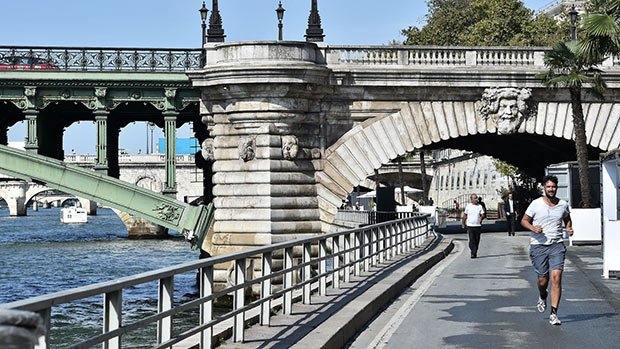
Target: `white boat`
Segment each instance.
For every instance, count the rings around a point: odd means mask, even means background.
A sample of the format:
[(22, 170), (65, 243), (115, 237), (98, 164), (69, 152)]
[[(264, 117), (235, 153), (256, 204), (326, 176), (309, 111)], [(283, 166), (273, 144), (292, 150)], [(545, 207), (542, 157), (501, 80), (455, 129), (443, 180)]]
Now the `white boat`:
[(64, 207), (60, 210), (61, 214), (60, 219), (61, 223), (69, 224), (70, 223), (87, 223), (87, 212), (85, 208), (73, 206), (68, 207)]

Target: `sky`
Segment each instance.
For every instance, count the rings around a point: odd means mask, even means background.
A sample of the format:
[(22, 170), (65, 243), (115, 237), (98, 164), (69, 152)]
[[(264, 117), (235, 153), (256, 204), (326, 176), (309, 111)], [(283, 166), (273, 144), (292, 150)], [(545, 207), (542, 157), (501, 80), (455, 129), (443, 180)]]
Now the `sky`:
[[(200, 46), (201, 40), (200, 16), (198, 10), (203, 2), (199, 0), (22, 0), (18, 1), (3, 1), (0, 17), (0, 45), (43, 46), (192, 48)], [(401, 41), (400, 30), (413, 25), (420, 26), (425, 22), (426, 0), (318, 0), (326, 44), (373, 45), (386, 44), (393, 40)], [(219, 0), (219, 6), (227, 42), (261, 40), (273, 40), (277, 38), (276, 0)], [(285, 10), (283, 35), (285, 40), (304, 40), (311, 0), (282, 0)], [(66, 153), (74, 149), (79, 154), (94, 153), (95, 126), (88, 121), (68, 127), (64, 140)], [(131, 153), (144, 152), (146, 147), (146, 126), (143, 122), (129, 125), (121, 131), (119, 145)], [(24, 124), (18, 124), (9, 130), (9, 141), (23, 141), (26, 133)], [(525, 5), (534, 10), (539, 10), (555, 2), (550, 0), (524, 0)], [(189, 137), (191, 133), (188, 127), (178, 130), (178, 137)], [(207, 8), (211, 9), (211, 0), (207, 0)], [(154, 137), (162, 136), (160, 131)]]

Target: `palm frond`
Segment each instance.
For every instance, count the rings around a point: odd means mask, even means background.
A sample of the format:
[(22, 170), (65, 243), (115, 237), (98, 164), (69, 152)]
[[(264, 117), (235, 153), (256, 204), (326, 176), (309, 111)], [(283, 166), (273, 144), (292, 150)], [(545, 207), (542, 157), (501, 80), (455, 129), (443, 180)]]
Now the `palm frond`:
[(584, 31), (589, 35), (597, 37), (614, 37), (620, 34), (620, 27), (613, 16), (604, 14), (593, 13), (585, 16), (583, 27)]
[(603, 79), (601, 74), (595, 74), (592, 78), (590, 84), (591, 82), (591, 88), (590, 93), (597, 98), (602, 99), (600, 100), (604, 99), (604, 93), (607, 88), (607, 86), (605, 80)]

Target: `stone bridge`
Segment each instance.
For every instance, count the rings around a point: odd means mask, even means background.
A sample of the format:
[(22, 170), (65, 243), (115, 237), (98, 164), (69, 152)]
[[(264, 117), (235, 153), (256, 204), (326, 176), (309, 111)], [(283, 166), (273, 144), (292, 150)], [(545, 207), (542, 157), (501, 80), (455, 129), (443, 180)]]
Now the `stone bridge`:
[[(176, 193), (174, 141), (176, 127), (191, 121), (208, 159), (201, 167), (213, 172), (213, 191), (216, 214), (210, 252), (217, 254), (333, 230), (332, 222), (338, 206), (352, 189), (395, 159), (419, 149), (455, 148), (488, 155), (507, 161), (536, 176), (541, 176), (546, 165), (575, 159), (570, 101), (567, 91), (545, 89), (536, 75), (544, 70), (544, 48), (361, 46), (329, 46), (321, 43), (281, 42), (207, 43), (205, 58), (200, 51), (166, 53), (161, 50), (118, 50), (101, 55), (83, 48), (75, 56), (90, 58), (58, 71), (0, 72), (0, 112), (4, 129), (19, 120), (28, 120), (27, 148), (51, 157), (62, 158), (62, 128), (79, 120), (97, 120), (97, 144), (96, 169), (118, 178), (118, 129), (133, 120), (155, 122), (166, 130), (166, 193)], [(602, 64), (610, 88), (603, 102), (585, 95), (586, 130), (592, 160), (599, 152), (615, 149), (620, 145), (618, 94), (620, 61), (613, 56)], [(123, 72), (129, 61), (136, 66), (131, 75)], [(162, 62), (176, 62), (175, 69), (167, 70)], [(120, 59), (96, 60), (116, 55)], [(203, 68), (197, 62), (206, 59)], [(56, 53), (51, 49), (40, 52)]]
[[(540, 177), (546, 164), (575, 159), (570, 101), (567, 91), (545, 89), (536, 75), (544, 70), (544, 49), (476, 47), (469, 48), (385, 46), (373, 47), (333, 46), (296, 42), (247, 42), (209, 45), (205, 69), (187, 72), (194, 86), (201, 90), (201, 114), (214, 140), (214, 190), (216, 211), (213, 241), (216, 253), (227, 252), (248, 246), (266, 244), (329, 231), (338, 206), (355, 187), (384, 165), (417, 149), (453, 148), (472, 151), (504, 160)], [(603, 64), (610, 87), (606, 100), (600, 101), (585, 95), (586, 129), (591, 156), (594, 160), (599, 152), (617, 148), (620, 143), (618, 92), (618, 59), (610, 58)]]

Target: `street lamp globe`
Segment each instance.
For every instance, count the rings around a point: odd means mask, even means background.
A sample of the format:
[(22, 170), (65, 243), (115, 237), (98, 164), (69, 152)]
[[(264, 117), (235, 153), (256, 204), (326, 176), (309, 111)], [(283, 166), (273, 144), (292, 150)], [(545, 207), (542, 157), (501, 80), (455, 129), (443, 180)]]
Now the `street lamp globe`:
[(282, 5), (281, 1), (279, 1), (278, 8), (276, 9), (277, 15), (278, 20), (281, 21), (283, 20), (283, 18), (285, 10)]
[(202, 6), (199, 10), (201, 19), (203, 23), (205, 23), (207, 18), (208, 10), (206, 7), (205, 1), (202, 2)]
[(283, 29), (283, 23), (282, 23), (284, 15), (285, 10), (282, 5), (281, 1), (280, 0), (277, 9), (275, 10), (277, 14), (278, 22), (278, 29), (279, 27), (278, 36), (278, 40), (283, 40), (282, 27)]

